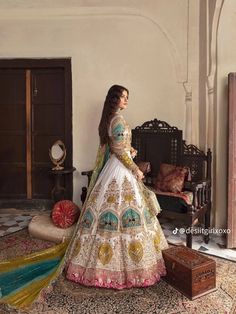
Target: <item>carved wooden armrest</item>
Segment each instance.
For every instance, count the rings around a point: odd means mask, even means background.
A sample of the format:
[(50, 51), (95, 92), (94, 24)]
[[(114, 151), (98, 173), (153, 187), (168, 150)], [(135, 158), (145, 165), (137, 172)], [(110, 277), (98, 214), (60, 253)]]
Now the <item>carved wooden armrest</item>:
[[(85, 187), (82, 187), (82, 191), (81, 198), (82, 204), (84, 204), (87, 194), (87, 187), (83, 186)], [(88, 171), (82, 171), (81, 173), (82, 175), (86, 175), (88, 179), (88, 187), (89, 185), (93, 171), (91, 170)]]
[(82, 175), (86, 175), (88, 179), (88, 185), (89, 185), (93, 171), (91, 170), (87, 171), (82, 171), (81, 173)]
[(204, 181), (194, 182), (185, 182), (184, 185), (184, 190), (188, 190), (192, 192), (193, 192), (193, 205), (195, 209), (195, 210), (205, 205), (205, 204), (210, 202), (210, 198), (211, 182), (210, 180), (202, 180)]
[(184, 185), (183, 190), (188, 190), (193, 192), (197, 189), (201, 188), (203, 185), (203, 181), (195, 182), (190, 181), (186, 181), (185, 183), (184, 181)]
[(155, 173), (154, 176), (151, 172), (146, 174), (145, 175), (143, 181), (144, 184), (148, 186), (154, 186), (156, 178), (156, 177)]

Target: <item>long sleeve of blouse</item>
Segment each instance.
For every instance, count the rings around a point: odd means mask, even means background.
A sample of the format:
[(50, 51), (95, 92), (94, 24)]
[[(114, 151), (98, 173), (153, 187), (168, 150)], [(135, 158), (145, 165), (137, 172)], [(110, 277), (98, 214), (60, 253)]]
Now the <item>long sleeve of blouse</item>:
[(109, 142), (111, 152), (115, 154), (116, 156), (124, 165), (126, 167), (132, 171), (134, 175), (136, 174), (139, 168), (138, 167), (134, 162), (132, 158), (130, 153), (131, 149), (131, 130), (129, 126), (124, 119), (122, 115), (116, 113), (115, 117), (112, 118), (109, 129), (109, 134), (110, 144)]

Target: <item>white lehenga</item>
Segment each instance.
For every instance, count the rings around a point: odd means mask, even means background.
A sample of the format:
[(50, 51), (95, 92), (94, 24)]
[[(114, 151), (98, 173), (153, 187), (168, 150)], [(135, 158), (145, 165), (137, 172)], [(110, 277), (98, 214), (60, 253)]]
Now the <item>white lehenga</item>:
[(131, 159), (129, 151), (125, 151), (130, 140), (131, 133), (122, 116), (118, 115), (113, 126), (110, 131), (112, 140), (110, 146), (112, 153), (99, 176), (85, 206), (78, 231), (75, 237), (72, 249), (73, 254), (67, 269), (67, 278), (85, 285), (120, 289), (134, 287), (142, 287), (152, 285), (160, 280), (160, 276), (165, 275), (165, 268), (161, 251), (168, 246), (156, 215), (160, 210), (154, 193), (147, 189), (142, 182), (137, 181), (134, 175), (137, 166), (133, 164), (127, 167), (127, 160)]

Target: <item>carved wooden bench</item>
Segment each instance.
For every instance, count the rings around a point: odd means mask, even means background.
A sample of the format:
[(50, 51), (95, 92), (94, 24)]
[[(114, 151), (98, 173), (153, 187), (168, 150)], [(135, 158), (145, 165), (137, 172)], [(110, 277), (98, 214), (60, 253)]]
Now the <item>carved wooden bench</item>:
[(151, 172), (146, 175), (145, 183), (150, 186), (154, 186), (160, 167), (162, 163), (170, 164), (180, 166), (188, 167), (191, 174), (191, 181), (185, 181), (183, 190), (192, 192), (192, 202), (186, 202), (181, 198), (164, 195), (165, 193), (156, 194), (162, 210), (161, 215), (164, 217), (169, 217), (182, 220), (187, 230), (186, 233), (187, 246), (192, 248), (192, 227), (199, 221), (204, 221), (204, 228), (206, 232), (204, 239), (207, 244), (209, 240), (209, 234), (207, 231), (210, 226), (211, 198), (211, 166), (212, 154), (209, 148), (206, 154), (194, 145), (187, 145), (183, 139), (182, 131), (175, 127), (172, 127), (164, 121), (155, 119), (146, 122), (132, 130), (132, 146), (139, 150), (135, 161), (149, 161), (151, 164)]

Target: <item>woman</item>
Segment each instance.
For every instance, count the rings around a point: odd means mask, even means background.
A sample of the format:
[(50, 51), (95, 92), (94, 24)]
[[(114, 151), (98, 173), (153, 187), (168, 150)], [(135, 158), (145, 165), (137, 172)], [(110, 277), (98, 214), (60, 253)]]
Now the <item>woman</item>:
[(155, 284), (166, 271), (162, 257), (161, 250), (168, 246), (156, 216), (160, 210), (155, 194), (148, 190), (142, 183), (143, 174), (131, 158), (137, 153), (131, 146), (131, 130), (119, 112), (127, 107), (129, 93), (127, 89), (119, 85), (115, 85), (110, 88), (106, 97), (99, 127), (100, 145), (95, 166), (84, 206), (70, 243), (63, 243), (43, 251), (38, 252), (9, 261), (0, 263), (0, 303), (6, 303), (15, 308), (23, 308), (28, 306), (52, 284), (64, 269), (67, 279), (89, 286), (112, 288), (119, 289), (135, 287), (143, 287)]
[(152, 285), (159, 281), (161, 275), (165, 275), (165, 269), (162, 257), (161, 250), (168, 246), (156, 216), (160, 210), (155, 195), (142, 184), (143, 174), (132, 160), (136, 152), (131, 146), (131, 130), (119, 111), (127, 109), (129, 93), (127, 89), (116, 84), (110, 88), (106, 97), (99, 127), (100, 143), (104, 150), (106, 145), (109, 147), (110, 156), (102, 170), (86, 202), (80, 222), (80, 226), (73, 242), (66, 277), (71, 280), (85, 285), (119, 289)]

